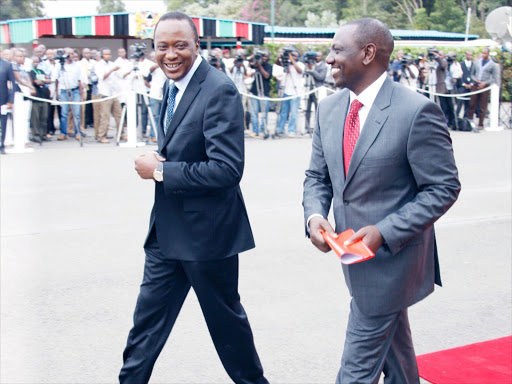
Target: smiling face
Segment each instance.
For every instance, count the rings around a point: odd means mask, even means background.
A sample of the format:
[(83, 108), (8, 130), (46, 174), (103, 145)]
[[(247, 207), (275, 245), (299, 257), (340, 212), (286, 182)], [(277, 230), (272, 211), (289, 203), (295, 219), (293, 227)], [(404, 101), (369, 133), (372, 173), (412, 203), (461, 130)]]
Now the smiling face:
[(194, 33), (190, 25), (187, 20), (170, 19), (160, 21), (155, 32), (156, 59), (158, 64), (167, 77), (174, 81), (178, 81), (185, 77), (192, 67), (197, 57), (199, 49), (199, 41), (195, 39)]
[(362, 47), (358, 46), (354, 38), (357, 27), (353, 25), (340, 28), (335, 35), (330, 50), (330, 52), (326, 59), (326, 63), (331, 65), (333, 78), (337, 87), (347, 88), (357, 93), (356, 91), (358, 83), (364, 71), (362, 63), (365, 56)]

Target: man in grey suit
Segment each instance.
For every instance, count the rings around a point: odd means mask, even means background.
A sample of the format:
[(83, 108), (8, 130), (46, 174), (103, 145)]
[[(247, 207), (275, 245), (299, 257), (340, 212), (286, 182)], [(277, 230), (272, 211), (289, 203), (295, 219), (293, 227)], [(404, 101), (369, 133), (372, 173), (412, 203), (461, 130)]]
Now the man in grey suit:
[(336, 383), (377, 383), (383, 371), (386, 383), (419, 383), (419, 378), (408, 319), (407, 308), (432, 293), (435, 283), (441, 284), (433, 223), (456, 201), (460, 188), (450, 137), (442, 111), (437, 105), (388, 78), (386, 70), (394, 44), (388, 28), (376, 19), (366, 18), (347, 23), (336, 32), (327, 61), (331, 66), (336, 85), (345, 89), (324, 99), (319, 106), (313, 138), (311, 161), (306, 173), (303, 202), (307, 232), (313, 244), (323, 252), (330, 251), (320, 232), (335, 233), (327, 219), (332, 201), (337, 234), (352, 227), (356, 232), (347, 242), (362, 240), (375, 252), (375, 257), (367, 261), (343, 267), (346, 283), (352, 297), (344, 351)]
[[(473, 83), (472, 91), (478, 91), (491, 85), (500, 83), (500, 66), (489, 57), (489, 48), (484, 48), (480, 59), (476, 61), (471, 75)], [(483, 123), (486, 116), (489, 98), (490, 94), (490, 90), (487, 91), (472, 95), (469, 103), (468, 118), (472, 120), (478, 105), (480, 105), (480, 109), (478, 125), (478, 129), (483, 130)]]

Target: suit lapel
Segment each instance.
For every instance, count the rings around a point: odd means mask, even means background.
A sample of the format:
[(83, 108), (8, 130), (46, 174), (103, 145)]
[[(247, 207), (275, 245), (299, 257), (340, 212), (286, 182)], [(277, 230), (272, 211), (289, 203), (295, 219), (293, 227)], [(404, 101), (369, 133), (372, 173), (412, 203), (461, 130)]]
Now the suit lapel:
[(388, 117), (388, 113), (386, 110), (390, 105), (393, 88), (393, 81), (387, 77), (376, 98), (370, 110), (364, 126), (358, 139), (351, 159), (345, 185), (349, 183), (368, 150), (376, 138)]
[[(332, 141), (335, 147), (334, 153), (336, 154), (335, 158), (336, 162), (336, 169), (340, 169), (342, 174), (345, 175), (343, 156), (343, 148), (344, 126), (349, 107), (350, 98), (350, 94), (348, 90), (345, 92), (340, 92), (341, 97), (336, 107), (331, 115), (333, 120), (332, 125), (334, 128), (333, 132)], [(341, 147), (341, 157), (339, 150)]]
[[(165, 136), (162, 143), (162, 150), (168, 144), (173, 135), (193, 101), (201, 89), (201, 84), (204, 80), (211, 66), (205, 61), (203, 60), (189, 82), (181, 99), (172, 118), (171, 123)], [(166, 110), (167, 106), (168, 89), (164, 97), (166, 98), (165, 105)], [(161, 120), (165, 114), (165, 110), (164, 109), (164, 115), (161, 114)]]

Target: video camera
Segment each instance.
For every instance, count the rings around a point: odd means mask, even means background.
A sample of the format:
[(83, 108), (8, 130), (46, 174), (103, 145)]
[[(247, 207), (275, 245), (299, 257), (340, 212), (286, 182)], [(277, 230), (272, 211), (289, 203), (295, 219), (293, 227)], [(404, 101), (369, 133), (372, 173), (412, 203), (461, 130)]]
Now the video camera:
[(305, 63), (312, 64), (312, 65), (316, 63), (316, 61), (317, 53), (313, 51), (306, 51), (304, 55), (303, 56), (302, 61)]
[(296, 51), (293, 47), (285, 47), (281, 56), (281, 61), (284, 68), (287, 68), (290, 64), (291, 63), (290, 58), (290, 54), (291, 54)]
[(255, 49), (254, 53), (251, 60), (250, 61), (250, 65), (252, 68), (256, 68), (258, 63), (260, 63), (260, 65), (262, 61), (262, 57), (267, 54), (266, 51), (261, 50), (259, 49)]
[(433, 47), (434, 48), (429, 48), (427, 52), (427, 56), (429, 61), (435, 60), (436, 57), (439, 52), (439, 50), (437, 48)]
[(410, 55), (404, 55), (401, 60), (401, 65), (403, 70), (413, 63), (413, 57)]
[(239, 54), (238, 53), (235, 57), (235, 64), (243, 64), (244, 60), (244, 59), (243, 55)]
[(219, 60), (214, 54), (209, 54), (209, 59), (208, 61), (211, 66), (216, 67), (217, 67)]
[(54, 57), (54, 60), (60, 62), (61, 66), (63, 67), (65, 62), (69, 57), (69, 55), (62, 49), (58, 49)]
[(147, 48), (147, 44), (145, 43), (135, 43), (137, 44), (132, 44), (129, 49), (130, 51), (130, 59), (138, 60), (145, 55), (145, 52)]

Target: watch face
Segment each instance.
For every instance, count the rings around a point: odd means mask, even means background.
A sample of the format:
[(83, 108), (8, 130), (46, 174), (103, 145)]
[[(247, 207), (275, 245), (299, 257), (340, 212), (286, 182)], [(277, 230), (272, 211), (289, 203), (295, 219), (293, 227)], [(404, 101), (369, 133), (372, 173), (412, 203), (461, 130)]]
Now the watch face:
[(163, 180), (163, 172), (156, 170), (155, 170), (153, 174), (153, 178), (158, 182), (162, 182)]

